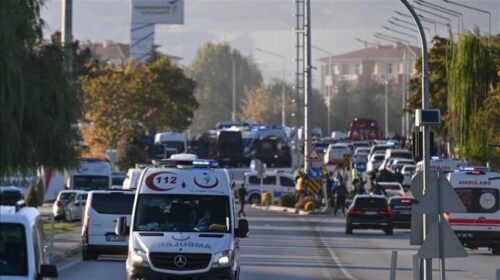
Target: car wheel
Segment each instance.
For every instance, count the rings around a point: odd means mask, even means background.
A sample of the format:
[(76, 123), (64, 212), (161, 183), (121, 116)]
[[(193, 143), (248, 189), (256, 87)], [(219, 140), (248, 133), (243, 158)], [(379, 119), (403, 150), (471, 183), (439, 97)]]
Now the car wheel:
[(389, 227), (384, 230), (384, 231), (386, 235), (393, 235), (393, 228), (391, 227)]
[(82, 260), (85, 261), (93, 260), (97, 259), (98, 256), (94, 253), (82, 246)]
[(495, 247), (493, 247), (491, 248), (493, 256), (494, 255), (500, 255), (500, 245), (499, 245)]
[(346, 222), (345, 233), (347, 234), (351, 234), (353, 233), (353, 229), (351, 224), (347, 223)]
[(260, 204), (261, 199), (259, 194), (252, 194), (249, 199), (249, 202), (252, 204)]

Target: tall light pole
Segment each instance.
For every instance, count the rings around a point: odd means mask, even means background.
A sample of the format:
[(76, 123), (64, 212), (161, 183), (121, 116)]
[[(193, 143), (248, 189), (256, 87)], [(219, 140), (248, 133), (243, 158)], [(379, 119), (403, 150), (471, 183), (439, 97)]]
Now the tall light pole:
[(442, 0), (447, 3), (448, 3), (469, 9), (484, 13), (488, 14), (488, 35), (490, 41), (491, 39), (491, 13), (488, 11), (480, 9), (466, 5), (448, 0)]
[(325, 78), (325, 85), (327, 100), (327, 132), (329, 136), (331, 132), (331, 126), (330, 113), (331, 107), (330, 109), (331, 97), (332, 93), (333, 79), (331, 69), (332, 64), (331, 59), (333, 55), (333, 54), (328, 51), (313, 45), (312, 44), (312, 48), (313, 48), (328, 55), (328, 60), (327, 75), (328, 79)]
[[(396, 22), (391, 20), (387, 20), (388, 23), (397, 27), (399, 27), (412, 32), (417, 33), (418, 31), (412, 28)], [(423, 27), (428, 33), (430, 37), (431, 32), (430, 28), (424, 27)], [(434, 35), (437, 35), (437, 29), (435, 24), (434, 29)]]
[(414, 0), (415, 2), (416, 3), (420, 5), (428, 8), (432, 8), (435, 11), (437, 11), (457, 18), (457, 24), (458, 34), (460, 34), (463, 29), (463, 14), (453, 10), (434, 4), (427, 1), (421, 0)]
[(311, 147), (311, 131), (309, 115), (309, 107), (310, 99), (312, 95), (312, 78), (311, 43), (311, 0), (304, 0), (305, 13), (304, 14), (304, 41), (305, 45), (304, 52), (305, 80), (304, 78), (304, 160), (304, 171), (307, 173), (310, 166), (308, 159)]
[(67, 69), (69, 73), (72, 73), (72, 67), (73, 69), (72, 60), (72, 40), (73, 42), (72, 33), (72, 14), (73, 0), (63, 0), (62, 7), (62, 23), (61, 42), (64, 48), (66, 55), (67, 56), (65, 60)]
[(254, 50), (282, 59), (282, 97), (281, 95), (282, 101), (281, 124), (284, 128), (286, 125), (286, 102), (285, 98), (286, 94), (286, 80), (285, 82), (286, 71), (285, 56), (272, 52), (258, 48)]
[(384, 50), (385, 57), (384, 62), (385, 60), (384, 70), (385, 68), (384, 75), (385, 80), (384, 82), (385, 104), (384, 109), (385, 107), (384, 126), (384, 135), (387, 139), (388, 133), (388, 80), (387, 73), (388, 75), (387, 66), (388, 58), (387, 53), (388, 47), (386, 46), (381, 46), (377, 44), (363, 40), (362, 39), (356, 38), (356, 40), (362, 43), (373, 46), (383, 48)]

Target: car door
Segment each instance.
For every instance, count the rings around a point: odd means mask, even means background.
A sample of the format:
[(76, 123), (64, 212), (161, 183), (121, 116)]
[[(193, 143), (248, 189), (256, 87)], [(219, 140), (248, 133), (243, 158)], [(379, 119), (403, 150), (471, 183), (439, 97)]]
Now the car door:
[(293, 195), (295, 191), (295, 183), (293, 179), (287, 176), (281, 175), (279, 177), (280, 181), (277, 187), (276, 188), (281, 192), (280, 196), (286, 194)]
[(85, 208), (86, 198), (87, 200), (87, 194), (77, 194), (75, 201), (72, 205), (71, 214), (72, 212), (72, 218), (78, 220), (80, 220), (82, 216), (82, 214)]

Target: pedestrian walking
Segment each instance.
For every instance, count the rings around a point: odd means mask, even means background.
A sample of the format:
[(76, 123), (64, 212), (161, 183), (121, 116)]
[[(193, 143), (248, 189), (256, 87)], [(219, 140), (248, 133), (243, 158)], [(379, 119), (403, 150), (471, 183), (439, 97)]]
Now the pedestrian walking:
[(334, 216), (336, 216), (339, 209), (341, 209), (344, 216), (345, 216), (345, 203), (347, 195), (347, 191), (346, 187), (345, 182), (341, 179), (335, 191), (336, 195), (336, 200), (334, 212)]
[(240, 187), (237, 191), (238, 195), (239, 205), (240, 203), (240, 209), (238, 213), (238, 217), (240, 217), (240, 215), (243, 215), (245, 217), (246, 217), (246, 213), (244, 211), (245, 202), (246, 202), (247, 191), (246, 191), (244, 183), (242, 183)]

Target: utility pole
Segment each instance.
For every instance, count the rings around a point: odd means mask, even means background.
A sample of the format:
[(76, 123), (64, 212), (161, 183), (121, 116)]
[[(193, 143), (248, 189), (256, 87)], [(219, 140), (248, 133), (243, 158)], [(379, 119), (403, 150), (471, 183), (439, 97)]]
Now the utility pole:
[(304, 101), (304, 169), (306, 173), (309, 168), (308, 159), (309, 151), (311, 147), (310, 138), (310, 125), (308, 116), (309, 112), (308, 106), (312, 92), (312, 82), (311, 71), (312, 67), (311, 62), (311, 14), (310, 10), (311, 0), (305, 0), (305, 35), (305, 67), (304, 94), (305, 92)]
[(62, 5), (62, 23), (61, 42), (66, 54), (66, 67), (69, 73), (72, 73), (73, 66), (72, 59), (73, 59), (72, 54), (72, 40), (73, 42), (72, 33), (72, 12), (73, 0), (63, 0)]

